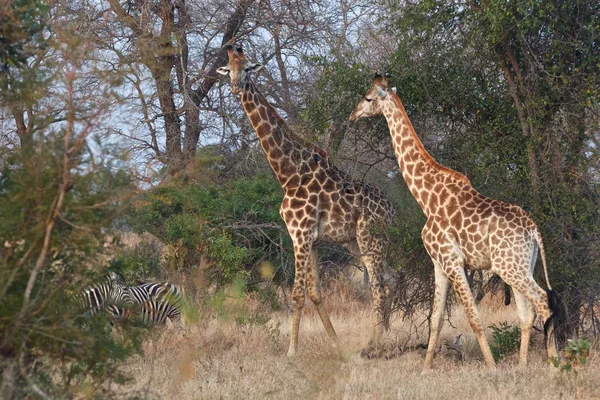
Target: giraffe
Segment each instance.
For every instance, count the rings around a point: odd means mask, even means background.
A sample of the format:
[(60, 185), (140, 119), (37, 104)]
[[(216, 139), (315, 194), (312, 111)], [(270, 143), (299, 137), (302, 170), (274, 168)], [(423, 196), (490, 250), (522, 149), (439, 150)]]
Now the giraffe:
[[(388, 88), (387, 78), (377, 75), (371, 87), (349, 117), (350, 121), (382, 114), (387, 121), (396, 157), (405, 182), (427, 218), (422, 234), (423, 243), (434, 264), (435, 282), (434, 302), (431, 316), (430, 335), (423, 372), (429, 371), (432, 367), (434, 352), (439, 338), (449, 285), (453, 287), (464, 307), (471, 327), (476, 335), (486, 363), (491, 369), (495, 368), (495, 363), (485, 336), (481, 319), (467, 281), (465, 268), (480, 270), (490, 269), (512, 287), (520, 320), (521, 338), (519, 365), (526, 366), (529, 340), (536, 310), (545, 322), (544, 327), (548, 357), (557, 356), (556, 345), (552, 334), (555, 329), (560, 312), (558, 296), (550, 287), (542, 238), (535, 223), (521, 207), (486, 197), (474, 189), (466, 176), (439, 164), (430, 156), (417, 136), (397, 94), (395, 88)], [(544, 291), (533, 279), (533, 271), (537, 258), (538, 248), (542, 259), (548, 291)]]
[(390, 222), (395, 214), (391, 204), (379, 188), (350, 178), (340, 170), (329, 164), (326, 152), (294, 134), (249, 78), (249, 74), (260, 70), (262, 65), (249, 62), (241, 47), (227, 46), (229, 64), (217, 70), (222, 75), (229, 75), (232, 93), (239, 94), (245, 112), (255, 130), (269, 163), (284, 191), (284, 196), (280, 209), (280, 214), (292, 239), (295, 258), (295, 276), (292, 294), (293, 314), (288, 356), (294, 356), (297, 350), (299, 325), (307, 291), (332, 342), (337, 348), (338, 338), (323, 303), (319, 279), (316, 244), (325, 241), (339, 243), (346, 246), (368, 271), (371, 283), (375, 321), (373, 333), (367, 348), (378, 344), (388, 323), (387, 288), (383, 279), (383, 239), (372, 232), (374, 227)]

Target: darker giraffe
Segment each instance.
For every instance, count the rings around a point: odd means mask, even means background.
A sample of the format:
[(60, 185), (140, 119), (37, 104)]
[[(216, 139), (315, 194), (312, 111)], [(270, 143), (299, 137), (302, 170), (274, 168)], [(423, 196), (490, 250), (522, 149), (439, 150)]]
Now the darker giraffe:
[[(482, 323), (465, 275), (465, 268), (478, 270), (491, 269), (513, 288), (521, 325), (520, 365), (526, 365), (529, 340), (536, 310), (545, 322), (548, 356), (556, 356), (556, 348), (552, 335), (558, 314), (558, 299), (549, 282), (542, 238), (535, 223), (524, 210), (517, 206), (489, 198), (476, 191), (465, 176), (439, 164), (429, 155), (416, 135), (402, 104), (395, 92), (395, 88), (388, 89), (387, 80), (378, 75), (370, 89), (352, 113), (349, 120), (378, 115), (384, 115), (388, 123), (394, 149), (400, 169), (410, 191), (427, 217), (427, 222), (422, 231), (422, 239), (435, 267), (435, 294), (431, 322), (430, 338), (423, 371), (431, 369), (434, 352), (443, 322), (443, 316), (449, 285), (453, 287), (465, 308), (469, 322), (476, 335), (488, 366), (493, 368), (495, 364), (486, 339)], [(544, 291), (534, 280), (532, 276), (539, 248), (549, 291)]]
[(373, 233), (375, 226), (391, 222), (394, 212), (391, 204), (378, 188), (352, 179), (336, 168), (329, 165), (326, 153), (314, 145), (308, 143), (293, 133), (262, 94), (257, 89), (248, 77), (249, 73), (261, 69), (263, 65), (250, 63), (241, 49), (228, 46), (229, 65), (218, 69), (219, 74), (230, 76), (232, 92), (240, 95), (243, 107), (255, 130), (269, 162), (284, 191), (284, 199), (279, 210), (294, 244), (295, 264), (295, 278), (293, 292), (293, 317), (288, 355), (296, 354), (300, 318), (304, 304), (306, 287), (328, 334), (333, 341), (337, 343), (337, 336), (323, 305), (318, 272), (316, 245), (323, 240), (346, 245), (368, 270), (371, 280), (376, 321), (372, 344), (378, 344), (388, 320), (387, 292), (382, 275), (382, 239)]

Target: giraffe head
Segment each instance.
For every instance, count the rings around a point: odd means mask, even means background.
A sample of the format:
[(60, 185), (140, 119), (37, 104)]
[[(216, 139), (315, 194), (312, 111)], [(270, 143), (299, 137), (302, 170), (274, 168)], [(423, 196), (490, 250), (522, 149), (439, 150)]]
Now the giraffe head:
[(387, 76), (382, 76), (377, 73), (371, 87), (365, 96), (354, 109), (349, 118), (350, 121), (355, 121), (361, 118), (369, 117), (379, 115), (383, 112), (381, 107), (383, 102), (388, 98), (389, 91), (396, 92), (396, 88), (388, 88)]
[(238, 94), (244, 90), (249, 77), (249, 73), (258, 71), (263, 68), (263, 65), (258, 63), (251, 63), (245, 56), (241, 47), (235, 48), (231, 44), (226, 47), (228, 54), (229, 62), (227, 66), (221, 67), (217, 69), (217, 73), (224, 75), (229, 75), (231, 82), (231, 89), (234, 94)]

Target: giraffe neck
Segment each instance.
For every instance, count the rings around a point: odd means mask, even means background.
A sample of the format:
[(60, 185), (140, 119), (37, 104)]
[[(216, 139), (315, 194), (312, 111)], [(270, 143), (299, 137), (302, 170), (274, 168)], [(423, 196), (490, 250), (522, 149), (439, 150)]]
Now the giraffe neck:
[(411, 193), (427, 217), (437, 210), (438, 206), (443, 205), (443, 199), (438, 198), (438, 193), (445, 192), (442, 188), (452, 185), (470, 185), (469, 180), (462, 174), (438, 164), (426, 150), (416, 134), (412, 125), (400, 100), (396, 94), (388, 92), (388, 100), (383, 107), (383, 114), (387, 120), (393, 144), (395, 154), (403, 176)]
[(241, 101), (244, 109), (258, 137), (269, 163), (283, 187), (296, 172), (298, 164), (303, 157), (303, 153), (309, 150), (300, 144), (289, 130), (285, 122), (262, 94), (257, 89), (252, 82), (246, 82), (244, 89), (241, 94)]

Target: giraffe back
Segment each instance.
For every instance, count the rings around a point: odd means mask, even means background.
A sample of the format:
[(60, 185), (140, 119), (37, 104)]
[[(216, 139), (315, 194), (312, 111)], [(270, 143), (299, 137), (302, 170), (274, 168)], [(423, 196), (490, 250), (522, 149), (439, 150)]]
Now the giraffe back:
[(357, 226), (360, 221), (371, 226), (381, 225), (391, 222), (395, 213), (392, 204), (378, 187), (353, 179), (337, 168), (329, 165), (328, 161), (318, 154), (305, 151), (297, 169), (297, 173), (291, 177), (284, 186), (285, 196), (280, 211), (283, 218), (291, 229), (308, 229), (312, 226), (316, 227), (317, 240), (343, 243), (347, 243), (355, 239)]

